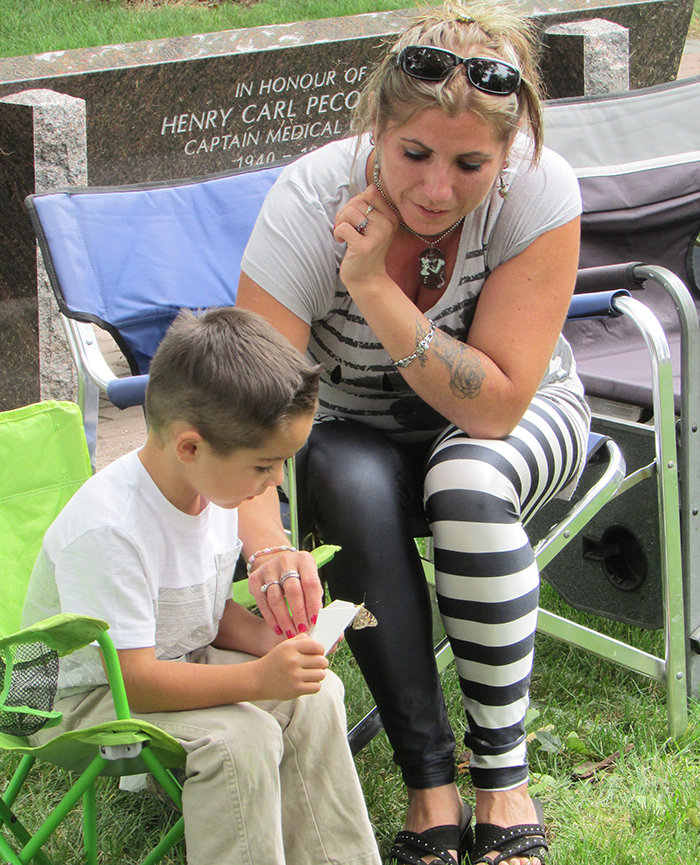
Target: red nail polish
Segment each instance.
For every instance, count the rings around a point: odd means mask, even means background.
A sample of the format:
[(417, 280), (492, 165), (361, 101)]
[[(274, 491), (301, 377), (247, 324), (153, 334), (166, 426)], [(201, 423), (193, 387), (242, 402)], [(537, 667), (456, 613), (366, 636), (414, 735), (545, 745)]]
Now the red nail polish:
[(294, 637), (295, 635), (293, 631), (289, 630), (285, 632), (287, 638), (290, 639)]
[(311, 617), (311, 623), (312, 625), (316, 625), (318, 616), (315, 614)]
[(275, 632), (278, 636), (282, 635), (282, 630), (279, 626), (275, 626), (274, 630)]
[(307, 626), (303, 623), (300, 623), (298, 627), (298, 631), (301, 633), (306, 633), (308, 630)]

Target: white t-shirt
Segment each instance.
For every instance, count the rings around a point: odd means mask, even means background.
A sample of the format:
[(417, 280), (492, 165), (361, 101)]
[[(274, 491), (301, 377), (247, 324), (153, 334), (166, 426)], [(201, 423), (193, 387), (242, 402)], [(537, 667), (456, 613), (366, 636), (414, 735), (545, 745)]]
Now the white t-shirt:
[[(117, 649), (155, 647), (157, 659), (178, 659), (195, 649), (208, 645), (215, 638), (226, 600), (231, 596), (233, 573), (241, 546), (238, 536), (237, 510), (224, 510), (211, 503), (196, 517), (181, 512), (164, 497), (134, 452), (125, 455), (95, 475), (78, 490), (48, 530), (31, 577), (23, 613), (24, 626), (62, 612), (99, 617), (110, 623), (110, 635)], [(107, 682), (96, 648), (90, 647), (60, 659), (59, 696), (90, 689)]]
[[(355, 138), (334, 142), (295, 161), (284, 170), (265, 201), (242, 259), (242, 269), (263, 289), (311, 326), (309, 355), (327, 368), (321, 379), (319, 402), (321, 416), (353, 418), (381, 429), (401, 441), (431, 438), (448, 423), (413, 393), (366, 322), (338, 276), (346, 246), (335, 241), (332, 234), (335, 215), (350, 198), (365, 188), (365, 168), (372, 144), (364, 138), (355, 160)], [(528, 139), (520, 135), (509, 152), (508, 193), (505, 202), (495, 188), (464, 221), (455, 267), (448, 287), (426, 315), (447, 333), (465, 341), (475, 311), (478, 295), (488, 275), (500, 264), (517, 255), (541, 234), (569, 222), (581, 213), (580, 189), (573, 171), (561, 156), (545, 148), (538, 166), (530, 167)], [(541, 386), (554, 386), (575, 404), (583, 403), (583, 389), (575, 371), (574, 354), (561, 336)]]

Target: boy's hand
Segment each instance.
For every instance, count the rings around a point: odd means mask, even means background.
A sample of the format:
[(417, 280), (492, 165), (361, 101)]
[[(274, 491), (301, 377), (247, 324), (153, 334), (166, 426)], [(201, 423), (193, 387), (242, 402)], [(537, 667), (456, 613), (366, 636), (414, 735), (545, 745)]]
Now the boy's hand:
[(322, 644), (307, 635), (299, 635), (276, 646), (255, 664), (259, 665), (260, 679), (260, 699), (281, 700), (289, 700), (303, 695), (317, 693), (320, 689), (328, 664)]
[(315, 622), (322, 605), (323, 591), (313, 556), (306, 551), (278, 553), (260, 558), (249, 577), (249, 588), (266, 622), (277, 634), (290, 638), (299, 633), (307, 633)]

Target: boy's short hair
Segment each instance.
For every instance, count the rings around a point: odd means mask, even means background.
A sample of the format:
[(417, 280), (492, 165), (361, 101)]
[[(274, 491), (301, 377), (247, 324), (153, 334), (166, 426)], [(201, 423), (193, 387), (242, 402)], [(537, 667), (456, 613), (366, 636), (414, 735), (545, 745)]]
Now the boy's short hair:
[(225, 455), (239, 448), (257, 447), (289, 419), (315, 410), (321, 366), (313, 365), (267, 322), (257, 314), (233, 307), (208, 309), (197, 315), (184, 309), (170, 327), (157, 350), (150, 367), (145, 406), (147, 423), (159, 438), (166, 441), (169, 427), (174, 421), (190, 423), (217, 454)]

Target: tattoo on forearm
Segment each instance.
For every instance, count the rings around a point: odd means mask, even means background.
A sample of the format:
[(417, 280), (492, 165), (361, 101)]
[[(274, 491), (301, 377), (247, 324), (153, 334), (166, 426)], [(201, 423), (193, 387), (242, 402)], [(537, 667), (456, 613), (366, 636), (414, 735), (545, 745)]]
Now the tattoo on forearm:
[(482, 383), (486, 375), (482, 362), (476, 353), (468, 346), (437, 330), (433, 342), (434, 356), (444, 364), (450, 370), (450, 389), (457, 397), (473, 399), (479, 395)]

